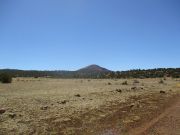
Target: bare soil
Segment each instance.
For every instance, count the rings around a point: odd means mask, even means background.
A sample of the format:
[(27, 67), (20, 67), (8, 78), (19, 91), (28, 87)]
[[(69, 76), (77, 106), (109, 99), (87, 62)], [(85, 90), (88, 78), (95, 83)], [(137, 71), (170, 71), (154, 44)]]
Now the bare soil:
[(145, 129), (144, 127), (144, 131), (141, 133), (144, 135), (180, 135), (180, 99), (178, 99), (178, 101), (159, 116), (151, 121)]

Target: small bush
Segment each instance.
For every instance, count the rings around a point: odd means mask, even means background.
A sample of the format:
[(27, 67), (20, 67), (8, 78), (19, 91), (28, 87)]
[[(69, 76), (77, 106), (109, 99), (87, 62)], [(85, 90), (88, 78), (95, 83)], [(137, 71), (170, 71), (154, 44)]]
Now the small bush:
[(108, 85), (112, 85), (109, 81), (108, 84)]
[(122, 82), (122, 85), (128, 85), (128, 83), (129, 82), (126, 81)]
[(164, 82), (162, 79), (158, 82), (161, 84), (165, 83)]
[(166, 92), (161, 90), (160, 93), (165, 94)]
[(8, 74), (4, 74), (6, 73), (0, 75), (0, 81), (3, 83), (11, 83), (12, 81), (12, 77)]
[(123, 91), (120, 89), (116, 89), (117, 92), (121, 93)]
[(75, 97), (81, 97), (81, 95), (80, 94), (76, 94)]

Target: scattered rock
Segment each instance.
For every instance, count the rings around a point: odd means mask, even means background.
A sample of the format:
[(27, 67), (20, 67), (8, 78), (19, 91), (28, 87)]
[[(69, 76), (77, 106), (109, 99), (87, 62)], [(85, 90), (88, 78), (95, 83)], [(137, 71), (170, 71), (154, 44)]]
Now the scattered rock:
[(0, 108), (0, 114), (2, 114), (6, 112), (7, 111), (3, 108)]
[(130, 108), (134, 107), (135, 105), (135, 103), (131, 103), (133, 104), (130, 104)]
[(123, 91), (120, 89), (116, 89), (117, 92), (121, 93)]
[(143, 108), (142, 107), (142, 105), (138, 102), (130, 104), (130, 108), (133, 109)]
[(65, 104), (69, 101), (66, 100), (64, 100), (59, 103), (61, 104)]
[(77, 97), (81, 97), (81, 95), (79, 94), (74, 95)]
[(64, 123), (71, 121), (71, 119), (69, 118), (65, 118), (61, 121)]
[(112, 85), (109, 81), (108, 84), (108, 85)]
[(161, 94), (165, 94), (166, 92), (161, 90), (160, 92)]
[(135, 121), (128, 119), (127, 120), (123, 120), (123, 123), (126, 124), (133, 123)]
[(133, 121), (137, 121), (141, 119), (140, 116), (134, 116), (133, 119)]
[(127, 111), (122, 111), (122, 113), (127, 113)]
[(107, 116), (104, 114), (100, 114), (99, 117), (104, 118)]
[(14, 118), (16, 117), (16, 114), (14, 113), (9, 113), (8, 116), (13, 119)]
[(47, 110), (48, 108), (48, 106), (45, 106), (41, 107), (41, 110)]

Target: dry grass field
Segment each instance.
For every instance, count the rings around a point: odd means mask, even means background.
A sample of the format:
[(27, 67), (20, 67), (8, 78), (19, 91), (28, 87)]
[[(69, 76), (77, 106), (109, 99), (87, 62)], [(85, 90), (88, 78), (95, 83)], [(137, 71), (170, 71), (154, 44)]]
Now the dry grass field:
[(131, 128), (140, 126), (144, 122), (159, 114), (177, 97), (180, 90), (180, 80), (168, 78), (161, 83), (159, 83), (160, 79), (127, 79), (128, 85), (121, 85), (126, 79), (61, 79), (39, 78), (14, 78), (12, 84), (4, 84), (0, 83), (0, 109), (6, 111), (0, 114), (0, 135), (12, 134), (43, 134), (41, 135), (58, 134), (62, 135), (69, 134), (86, 135), (90, 134), (95, 135), (114, 135), (119, 133), (128, 134)]

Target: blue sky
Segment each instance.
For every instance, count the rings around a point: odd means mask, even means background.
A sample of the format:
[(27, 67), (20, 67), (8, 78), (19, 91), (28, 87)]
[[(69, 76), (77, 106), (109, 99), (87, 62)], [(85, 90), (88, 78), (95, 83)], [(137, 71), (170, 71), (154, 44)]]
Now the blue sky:
[(166, 67), (180, 67), (180, 0), (0, 0), (0, 68), (30, 69), (47, 70), (63, 69), (70, 70), (75, 70), (90, 64), (96, 64), (114, 70), (124, 70), (142, 68), (140, 69)]

